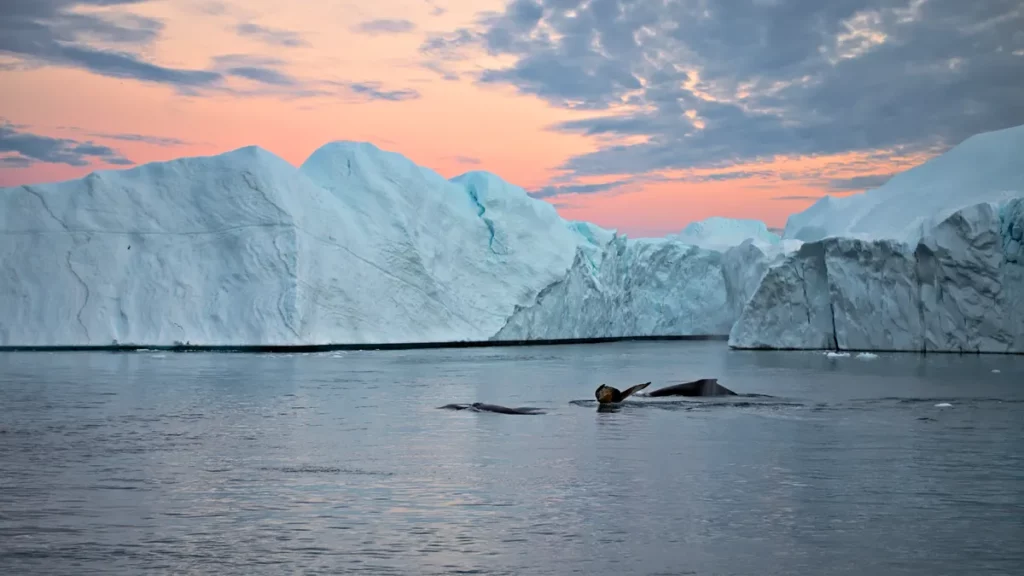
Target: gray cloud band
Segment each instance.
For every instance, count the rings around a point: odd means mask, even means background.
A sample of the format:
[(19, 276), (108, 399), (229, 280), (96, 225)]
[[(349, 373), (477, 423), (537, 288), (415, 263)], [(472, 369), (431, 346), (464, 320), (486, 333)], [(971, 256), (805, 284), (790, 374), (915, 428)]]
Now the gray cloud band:
[[(214, 65), (208, 69), (186, 69), (162, 66), (145, 61), (131, 51), (150, 44), (161, 35), (164, 25), (160, 20), (124, 13), (109, 12), (102, 15), (73, 12), (78, 7), (128, 7), (148, 0), (18, 0), (4, 3), (3, 17), (0, 21), (0, 52), (13, 56), (30, 66), (45, 65), (83, 69), (99, 75), (171, 86), (181, 93), (195, 96), (211, 91), (227, 92), (237, 96), (276, 96), (289, 99), (323, 96), (339, 96), (339, 90), (356, 100), (403, 100), (420, 97), (413, 89), (386, 90), (373, 81), (307, 80), (297, 78), (281, 69), (287, 64), (284, 60), (247, 55), (224, 55), (213, 58)], [(234, 27), (238, 34), (256, 39), (275, 47), (303, 47), (307, 43), (294, 32), (243, 22)], [(249, 89), (230, 88), (226, 85), (227, 78), (245, 79), (257, 86)], [(118, 50), (95, 47), (96, 42), (118, 46)]]
[[(559, 107), (602, 111), (592, 117), (553, 125), (552, 130), (598, 136), (610, 140), (596, 151), (571, 158), (561, 167), (578, 176), (641, 174), (658, 170), (726, 167), (781, 155), (814, 155), (890, 149), (894, 155), (941, 151), (976, 133), (1024, 123), (1024, 9), (1019, 1), (891, 0), (717, 0), (654, 2), (642, 0), (515, 0), (500, 14), (483, 14), (475, 26), (429, 37), (420, 48), (431, 69), (446, 70), (444, 65), (463, 59), (468, 48), (514, 57), (514, 64), (477, 73), (476, 82), (507, 84)], [(615, 142), (626, 137), (644, 137), (644, 143)]]
[(0, 120), (0, 155), (0, 164), (9, 167), (25, 167), (40, 162), (64, 164), (79, 167), (88, 165), (93, 161), (97, 160), (116, 165), (131, 165), (131, 161), (112, 148), (87, 141), (83, 142), (65, 138), (56, 138), (30, 133), (18, 126)]

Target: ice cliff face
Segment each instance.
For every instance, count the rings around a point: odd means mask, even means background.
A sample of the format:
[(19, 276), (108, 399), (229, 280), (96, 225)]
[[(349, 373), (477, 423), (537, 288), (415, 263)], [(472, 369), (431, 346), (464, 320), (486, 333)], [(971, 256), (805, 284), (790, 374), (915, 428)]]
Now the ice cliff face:
[(748, 240), (721, 253), (670, 239), (630, 239), (612, 235), (591, 254), (586, 246), (578, 251), (572, 267), (564, 279), (545, 288), (533, 306), (518, 308), (495, 338), (499, 340), (596, 338), (629, 335), (723, 335), (727, 333), (770, 264), (782, 257), (782, 249), (766, 252)]
[(113, 341), (172, 344), (175, 340), (220, 343), (228, 333), (240, 341), (269, 342), (293, 340), (304, 330), (302, 313), (309, 300), (310, 273), (322, 276), (302, 255), (313, 245), (332, 244), (333, 226), (314, 217), (318, 211), (330, 212), (334, 202), (328, 193), (293, 174), (294, 169), (278, 158), (256, 148), (244, 148), (214, 161), (193, 158), (153, 164), (122, 172), (96, 172), (83, 179), (54, 184), (0, 190), (0, 258), (4, 263), (0, 278), (0, 345), (109, 344)]
[(1024, 352), (1024, 196), (1007, 201), (978, 203), (955, 211), (931, 229), (923, 232), (914, 244), (886, 239), (866, 240), (846, 238), (829, 238), (803, 244), (798, 251), (770, 269), (730, 332), (729, 345), (736, 348), (814, 349), (833, 348), (848, 350), (903, 351)]
[(416, 342), (591, 336), (726, 334), (754, 284), (742, 263), (774, 258), (755, 246), (709, 250), (670, 240), (630, 240), (588, 223), (563, 221), (551, 206), (490, 174), (475, 171), (450, 180), (369, 144), (333, 143), (318, 149), (299, 169), (255, 146), (216, 156), (150, 164), (123, 171), (104, 171), (70, 182), (0, 189), (0, 345), (18, 346), (138, 344), (263, 345)]
[(878, 189), (842, 198), (826, 197), (788, 220), (784, 238), (808, 242), (781, 263), (770, 268), (730, 333), (730, 347), (751, 348), (1003, 352), (1024, 352), (1024, 282), (1021, 257), (1022, 207), (1024, 200), (1024, 126), (973, 136), (948, 152), (894, 177)]
[(578, 252), (572, 267), (564, 279), (547, 287), (532, 306), (518, 309), (494, 339), (515, 339), (587, 338), (655, 334), (725, 334), (735, 319), (727, 302), (720, 254), (677, 242), (660, 240), (646, 241), (615, 237), (602, 247), (599, 258), (588, 256), (584, 250)]

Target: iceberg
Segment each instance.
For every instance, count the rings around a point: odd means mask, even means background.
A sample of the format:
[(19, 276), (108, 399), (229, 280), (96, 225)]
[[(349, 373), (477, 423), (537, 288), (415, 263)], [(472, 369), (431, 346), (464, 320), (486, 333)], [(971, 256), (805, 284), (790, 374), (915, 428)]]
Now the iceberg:
[(896, 176), (878, 189), (842, 198), (826, 198), (788, 220), (783, 238), (803, 241), (797, 250), (771, 265), (730, 331), (729, 346), (742, 349), (827, 349), (869, 351), (1024, 353), (1024, 176), (1024, 130), (1023, 126), (971, 137), (944, 154)]
[(763, 240), (759, 228), (736, 247), (705, 234), (701, 242), (719, 247), (714, 250), (674, 239), (632, 239), (588, 223), (562, 220), (553, 206), (487, 172), (470, 172), (449, 180), (398, 155), (366, 143), (334, 142), (317, 149), (299, 168), (256, 146), (214, 156), (186, 158), (113, 171), (97, 171), (79, 180), (0, 189), (0, 256), (5, 264), (0, 275), (0, 346), (263, 346), (405, 344), (499, 340), (706, 335), (726, 335), (756, 285), (749, 270), (762, 274), (784, 251)]
[(711, 217), (704, 220), (690, 223), (678, 234), (669, 236), (669, 238), (693, 245), (712, 250), (725, 251), (732, 247), (737, 246), (749, 238), (755, 245), (773, 247), (781, 244), (782, 238), (769, 230), (763, 221), (750, 219), (735, 219), (720, 217)]
[(571, 339), (648, 335), (725, 335), (736, 318), (733, 306), (728, 302), (721, 254), (678, 242), (659, 239), (630, 239), (617, 235), (602, 246), (598, 259), (582, 250), (578, 252), (571, 268), (563, 279), (545, 288), (531, 306), (518, 308), (494, 338), (498, 340)]
[(631, 336), (726, 335), (770, 265), (800, 242), (784, 244), (779, 237), (768, 232), (763, 222), (748, 220), (734, 222), (718, 217), (690, 224), (691, 233), (658, 238), (627, 238), (589, 223), (571, 222), (569, 227), (580, 237), (574, 263), (565, 278), (541, 290), (533, 306), (519, 307), (495, 336), (494, 340), (549, 340), (609, 338)]

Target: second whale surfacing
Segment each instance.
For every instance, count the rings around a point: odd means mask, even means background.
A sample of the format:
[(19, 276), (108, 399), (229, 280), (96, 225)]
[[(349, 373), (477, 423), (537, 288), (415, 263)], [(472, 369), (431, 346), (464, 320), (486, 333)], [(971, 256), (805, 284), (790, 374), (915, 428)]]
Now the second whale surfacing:
[(706, 378), (693, 381), (676, 384), (655, 390), (645, 394), (646, 397), (661, 397), (672, 396), (695, 397), (738, 396), (737, 393), (719, 384), (717, 378)]
[(497, 405), (477, 402), (470, 404), (449, 404), (439, 407), (440, 409), (461, 410), (469, 410), (479, 412), (487, 412), (516, 415), (533, 415), (546, 414), (542, 409), (529, 407), (521, 407), (513, 408)]

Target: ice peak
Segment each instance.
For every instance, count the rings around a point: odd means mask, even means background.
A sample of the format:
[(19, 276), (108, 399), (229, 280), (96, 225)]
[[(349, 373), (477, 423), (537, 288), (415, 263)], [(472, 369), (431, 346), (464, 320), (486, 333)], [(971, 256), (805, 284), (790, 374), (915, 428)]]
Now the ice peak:
[(319, 147), (305, 160), (300, 169), (304, 170), (308, 167), (320, 165), (329, 159), (332, 163), (342, 159), (351, 160), (362, 165), (369, 164), (383, 168), (416, 166), (411, 161), (399, 153), (383, 149), (372, 143), (361, 141), (338, 140), (329, 142)]
[(973, 135), (944, 153), (894, 176), (881, 186), (863, 192), (840, 197), (825, 196), (803, 211), (789, 216), (783, 237), (812, 241), (827, 237), (885, 238), (914, 243), (927, 231), (957, 211), (979, 202), (999, 204), (1024, 194), (1024, 143), (1024, 125)]
[(508, 182), (492, 172), (480, 170), (471, 170), (450, 179), (451, 183), (478, 190), (484, 196), (490, 197), (496, 194), (526, 198), (531, 198), (524, 188)]
[(667, 236), (674, 240), (708, 249), (723, 250), (738, 245), (747, 239), (752, 239), (755, 243), (773, 245), (777, 244), (782, 240), (779, 236), (769, 231), (766, 224), (762, 221), (754, 219), (734, 219), (715, 216), (688, 224), (679, 234)]

